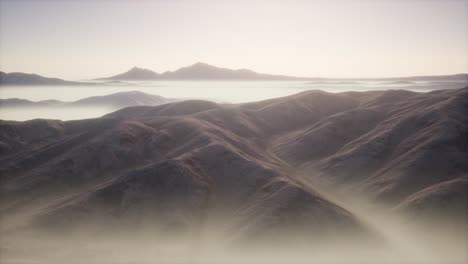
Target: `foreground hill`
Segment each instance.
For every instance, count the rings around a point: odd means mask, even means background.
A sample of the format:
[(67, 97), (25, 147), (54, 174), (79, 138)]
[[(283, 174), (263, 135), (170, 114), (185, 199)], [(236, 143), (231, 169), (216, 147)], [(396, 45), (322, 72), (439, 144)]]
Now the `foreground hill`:
[(162, 229), (190, 233), (219, 223), (243, 237), (261, 237), (287, 231), (308, 236), (322, 237), (350, 232), (369, 230), (356, 214), (328, 198), (317, 182), (324, 181), (339, 189), (343, 188), (385, 203), (384, 208), (415, 211), (424, 208), (425, 213), (441, 215), (439, 198), (450, 197), (451, 201), (463, 205), (468, 159), (468, 88), (424, 93), (418, 93), (399, 90), (363, 92), (332, 93), (309, 91), (286, 97), (238, 105), (222, 105), (205, 101), (185, 101), (156, 106), (142, 106), (128, 107), (96, 119), (78, 121), (36, 120), (24, 122), (1, 121), (0, 126), (0, 154), (2, 193), (1, 211), (6, 217), (2, 227), (7, 230), (30, 225), (50, 228), (75, 227), (93, 223), (111, 229), (116, 226), (129, 225), (133, 227), (156, 225)]
[(347, 187), (354, 186), (372, 193), (380, 200), (392, 204), (402, 203), (413, 194), (435, 185), (465, 176), (468, 169), (468, 103), (468, 88), (456, 90), (438, 91), (422, 94), (403, 91), (372, 92), (361, 94), (347, 93), (352, 98), (361, 98), (357, 103), (357, 107), (330, 116), (306, 127), (290, 132), (275, 139), (273, 148), (275, 153), (284, 160), (303, 168), (304, 172), (312, 177)]

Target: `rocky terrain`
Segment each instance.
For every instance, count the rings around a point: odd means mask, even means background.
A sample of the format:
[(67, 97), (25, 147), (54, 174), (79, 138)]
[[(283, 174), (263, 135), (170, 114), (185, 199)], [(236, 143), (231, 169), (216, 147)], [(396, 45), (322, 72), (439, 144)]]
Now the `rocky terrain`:
[(257, 102), (234, 105), (223, 105), (205, 101), (190, 100), (155, 106), (140, 106), (128, 107), (99, 118), (79, 121), (33, 120), (24, 122), (0, 121), (0, 148), (2, 233), (34, 226), (50, 230), (69, 231), (93, 224), (102, 231), (131, 226), (133, 231), (156, 225), (159, 231), (193, 234), (218, 225), (223, 230), (230, 230), (233, 238), (269, 237), (275, 234), (297, 234), (322, 238), (345, 234), (370, 234), (374, 232), (356, 212), (328, 196), (322, 184), (370, 199), (389, 211), (408, 213), (419, 219), (449, 219), (461, 224), (465, 221), (468, 163), (468, 88), (419, 93), (400, 90), (334, 93), (312, 90), (286, 97)]

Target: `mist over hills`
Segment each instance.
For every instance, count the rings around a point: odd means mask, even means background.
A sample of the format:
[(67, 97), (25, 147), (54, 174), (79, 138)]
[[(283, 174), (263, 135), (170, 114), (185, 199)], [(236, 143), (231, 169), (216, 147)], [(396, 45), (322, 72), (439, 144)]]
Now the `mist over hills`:
[(65, 102), (58, 100), (48, 100), (36, 101), (38, 102), (22, 99), (14, 98), (4, 99), (0, 99), (0, 107), (80, 107), (95, 106), (108, 107), (114, 109), (118, 109), (130, 106), (147, 105), (152, 106), (176, 101), (174, 99), (166, 98), (137, 91), (130, 91), (128, 92), (120, 92), (102, 96), (94, 96), (85, 98), (71, 102)]
[[(413, 200), (412, 195), (419, 192), (427, 193), (440, 184), (449, 187), (443, 183), (458, 179), (465, 178), (468, 170), (468, 120), (467, 113), (468, 88), (450, 91), (436, 91), (423, 94), (405, 91), (367, 92), (362, 94), (352, 93), (354, 97), (362, 97), (358, 102), (359, 106), (321, 120), (304, 130), (293, 131), (277, 138), (274, 144), (274, 152), (284, 160), (301, 167), (307, 174), (313, 174), (315, 178), (331, 182), (336, 186), (352, 187), (372, 193), (377, 200), (396, 205)], [(463, 202), (462, 196), (458, 196), (459, 202)], [(436, 212), (436, 207), (430, 209)], [(329, 144), (320, 144), (325, 141)]]
[[(24, 122), (0, 121), (0, 148), (2, 212), (5, 216), (3, 230), (32, 226), (53, 230), (64, 228), (68, 230), (92, 223), (111, 229), (130, 224), (134, 228), (157, 224), (163, 230), (191, 233), (205, 226), (213, 226), (216, 218), (236, 233), (238, 237), (267, 237), (278, 232), (284, 232), (321, 237), (352, 232), (358, 234), (372, 233), (358, 214), (328, 198), (319, 182), (323, 181), (335, 188), (368, 195), (388, 209), (407, 212), (429, 219), (447, 217), (453, 222), (466, 224), (466, 185), (468, 166), (468, 128), (467, 124), (468, 88), (419, 93), (400, 90), (363, 92), (329, 93), (315, 90), (275, 99), (236, 105), (222, 105), (207, 101), (191, 100), (155, 106), (137, 106), (125, 108), (100, 118), (79, 121), (33, 120)], [(22, 216), (20, 221), (13, 216)]]

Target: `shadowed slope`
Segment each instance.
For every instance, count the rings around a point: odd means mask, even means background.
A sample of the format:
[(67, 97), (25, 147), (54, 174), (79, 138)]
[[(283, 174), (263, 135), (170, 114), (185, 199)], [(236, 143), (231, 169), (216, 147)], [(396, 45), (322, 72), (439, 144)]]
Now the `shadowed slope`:
[(464, 175), (450, 180), (435, 184), (409, 196), (404, 202), (399, 205), (396, 209), (407, 213), (415, 217), (436, 218), (446, 223), (453, 224), (455, 228), (465, 225), (468, 218), (468, 191), (468, 176)]
[[(329, 216), (324, 218), (321, 225), (331, 225), (344, 221), (349, 224), (340, 226), (345, 229), (359, 229), (358, 221), (343, 209), (325, 200), (311, 190), (306, 190), (287, 175), (280, 161), (264, 152), (259, 141), (244, 139), (243, 134), (250, 134), (254, 139), (259, 131), (252, 126), (245, 126), (238, 131), (230, 131), (223, 128), (221, 123), (212, 123), (207, 120), (228, 109), (212, 103), (199, 101), (187, 101), (158, 107), (130, 108), (113, 113), (109, 117), (94, 120), (61, 122), (54, 121), (3, 122), (3, 131), (11, 131), (1, 136), (3, 141), (14, 145), (2, 159), (2, 193), (9, 199), (1, 205), (8, 212), (28, 216), (23, 224), (31, 223), (52, 228), (80, 226), (89, 222), (104, 221), (109, 226), (132, 223), (136, 227), (156, 221), (163, 227), (177, 226), (184, 230), (195, 230), (206, 221), (219, 218), (228, 219), (231, 226), (237, 223), (255, 221), (255, 230), (269, 233), (269, 226), (275, 223), (276, 228), (292, 228), (294, 223), (287, 219), (300, 219), (304, 222), (318, 217), (317, 210)], [(46, 132), (38, 139), (32, 135), (19, 133), (23, 126), (31, 125), (35, 122)], [(252, 206), (269, 207), (260, 221), (257, 215), (235, 213)], [(284, 206), (295, 206), (297, 211), (283, 211)], [(273, 197), (280, 202), (281, 206), (268, 202)], [(232, 122), (231, 118), (224, 116), (226, 122)], [(8, 228), (18, 226), (17, 221)], [(224, 126), (236, 127), (235, 123)], [(131, 118), (127, 111), (134, 112)], [(311, 232), (315, 227), (309, 226)]]
[[(310, 91), (287, 97), (239, 105), (221, 105), (204, 101), (184, 101), (154, 107), (142, 106), (125, 108), (98, 119), (65, 122), (49, 120), (36, 120), (25, 122), (1, 122), (1, 144), (2, 194), (7, 197), (2, 204), (2, 211), (24, 216), (24, 223), (55, 227), (83, 225), (87, 221), (103, 221), (111, 226), (129, 223), (133, 226), (143, 226), (154, 219), (163, 229), (172, 227), (189, 232), (201, 229), (215, 218), (245, 235), (268, 234), (274, 230), (293, 228), (315, 234), (335, 233), (344, 229), (359, 230), (362, 226), (351, 213), (322, 197), (312, 186), (303, 184), (303, 179), (297, 176), (299, 172), (312, 179), (325, 179), (341, 187), (355, 187), (392, 204), (407, 204), (420, 199), (419, 191), (436, 198), (439, 192), (425, 191), (458, 177), (468, 170), (466, 113), (468, 88), (422, 94), (404, 91), (356, 92), (334, 94), (317, 91)], [(13, 228), (21, 223), (11, 220)]]

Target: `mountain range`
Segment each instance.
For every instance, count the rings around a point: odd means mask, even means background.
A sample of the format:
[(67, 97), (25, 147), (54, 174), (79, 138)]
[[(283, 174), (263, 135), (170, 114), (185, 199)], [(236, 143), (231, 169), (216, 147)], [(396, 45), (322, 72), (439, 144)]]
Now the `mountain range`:
[(161, 232), (172, 231), (187, 234), (197, 234), (220, 223), (236, 238), (272, 238), (287, 231), (299, 236), (312, 236), (318, 239), (344, 233), (373, 235), (374, 231), (352, 209), (329, 198), (319, 181), (360, 196), (365, 194), (388, 210), (408, 213), (421, 221), (441, 217), (453, 222), (465, 224), (468, 181), (468, 88), (420, 93), (401, 90), (331, 93), (315, 90), (275, 99), (235, 105), (223, 105), (207, 101), (191, 100), (155, 106), (137, 106), (124, 108), (100, 118), (75, 121), (46, 120), (40, 119), (22, 122), (0, 120), (0, 151), (2, 232), (33, 226), (47, 230), (69, 232), (91, 224), (98, 224), (100, 232), (127, 227), (134, 231), (146, 226), (159, 226)]
[(95, 79), (98, 80), (133, 81), (150, 80), (302, 80), (325, 81), (344, 81), (363, 80), (402, 81), (461, 81), (468, 81), (468, 74), (441, 75), (439, 76), (418, 76), (406, 77), (384, 78), (361, 78), (357, 79), (353, 78), (331, 78), (309, 77), (301, 77), (281, 75), (276, 75), (259, 73), (246, 69), (238, 69), (236, 70), (214, 66), (206, 63), (199, 62), (192, 65), (173, 71), (167, 71), (162, 73), (158, 73), (151, 70), (135, 67), (126, 72), (116, 75), (108, 77)]
[(259, 73), (246, 69), (239, 69), (235, 70), (231, 69), (218, 67), (204, 63), (199, 62), (192, 65), (173, 71), (167, 71), (162, 73), (158, 73), (148, 69), (133, 67), (129, 71), (109, 77), (98, 78), (90, 82), (75, 82), (67, 81), (55, 78), (49, 78), (34, 74), (18, 73), (8, 73), (0, 72), (0, 85), (90, 85), (107, 84), (95, 81), (107, 81), (111, 83), (123, 81), (180, 80), (270, 80), (274, 81), (287, 80), (293, 80), (326, 81), (337, 81), (346, 82), (359, 80), (376, 81), (397, 81), (401, 82), (418, 81), (426, 82), (427, 81), (449, 81), (468, 82), (468, 74), (457, 74), (451, 75), (429, 76), (399, 77), (391, 78), (361, 78), (357, 79), (349, 78), (330, 78), (308, 77), (299, 77)]
[(167, 71), (160, 74), (150, 70), (135, 67), (124, 73), (109, 77), (97, 79), (100, 80), (289, 80), (302, 79), (297, 77), (279, 75), (263, 74), (246, 69), (241, 69), (235, 70), (213, 66), (205, 63), (198, 62), (190, 66), (184, 67), (174, 71)]

